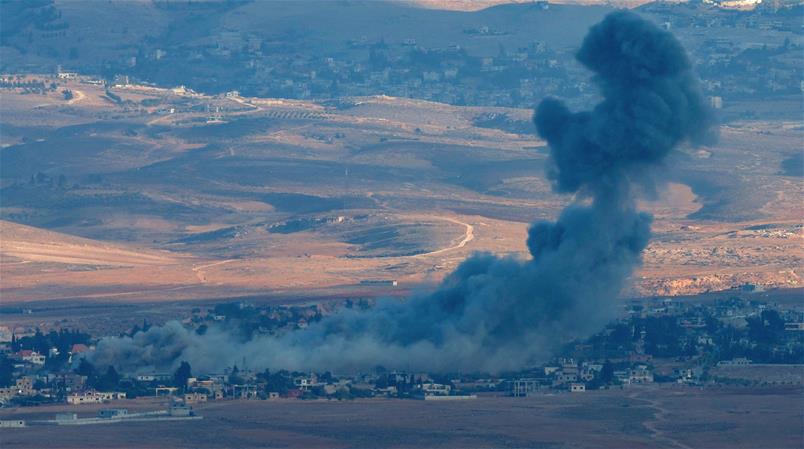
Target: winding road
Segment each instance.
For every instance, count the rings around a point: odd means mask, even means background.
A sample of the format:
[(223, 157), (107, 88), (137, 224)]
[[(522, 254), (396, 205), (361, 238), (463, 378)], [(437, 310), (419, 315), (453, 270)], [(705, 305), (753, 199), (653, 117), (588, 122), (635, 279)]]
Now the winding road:
[(455, 245), (437, 250), (412, 256), (410, 257), (422, 257), (431, 256), (458, 249), (465, 247), (468, 243), (474, 239), (474, 226), (456, 219), (448, 217), (435, 217), (440, 219), (464, 226), (465, 228), (465, 232), (461, 241)]
[(234, 259), (228, 259), (219, 261), (197, 266), (192, 268), (192, 270), (195, 274), (199, 281), (203, 283), (206, 282), (206, 277), (204, 274), (203, 270), (207, 268), (224, 264), (234, 261)]
[(653, 438), (658, 441), (664, 441), (677, 448), (682, 449), (694, 449), (694, 448), (679, 441), (669, 435), (664, 431), (658, 428), (659, 424), (667, 420), (668, 410), (663, 407), (659, 402), (654, 399), (649, 399), (639, 396), (638, 392), (633, 392), (628, 397), (634, 400), (641, 401), (647, 403), (648, 408), (655, 410), (655, 412), (652, 419), (645, 420), (642, 424), (650, 431)]

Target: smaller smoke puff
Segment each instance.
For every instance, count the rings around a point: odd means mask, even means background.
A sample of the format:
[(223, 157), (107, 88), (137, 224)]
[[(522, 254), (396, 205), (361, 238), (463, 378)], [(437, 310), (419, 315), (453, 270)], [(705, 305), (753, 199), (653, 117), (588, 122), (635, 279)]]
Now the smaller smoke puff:
[(490, 254), (476, 254), (467, 259), (430, 294), (413, 297), (404, 302), (385, 299), (367, 311), (345, 310), (303, 329), (280, 336), (260, 336), (244, 342), (218, 326), (200, 335), (175, 322), (127, 337), (102, 339), (89, 357), (98, 366), (112, 365), (125, 372), (174, 369), (182, 359), (190, 362), (196, 372), (214, 372), (247, 358), (251, 367), (273, 369), (355, 371), (380, 366), (407, 370), (496, 372), (517, 369), (542, 361), (568, 340), (588, 336), (614, 317), (617, 295), (637, 265), (650, 238), (651, 215), (636, 211), (630, 185), (649, 182), (650, 168), (658, 166), (666, 155), (683, 141), (697, 143), (714, 134), (712, 121), (685, 53), (673, 36), (630, 12), (614, 12), (590, 30), (576, 58), (594, 73), (604, 99), (593, 110), (573, 113), (559, 100), (547, 99), (540, 104), (533, 118), (539, 134), (550, 144), (550, 176), (557, 191), (575, 193), (590, 201), (588, 205), (573, 204), (563, 211), (556, 222), (533, 223), (528, 234), (529, 261), (495, 257)]

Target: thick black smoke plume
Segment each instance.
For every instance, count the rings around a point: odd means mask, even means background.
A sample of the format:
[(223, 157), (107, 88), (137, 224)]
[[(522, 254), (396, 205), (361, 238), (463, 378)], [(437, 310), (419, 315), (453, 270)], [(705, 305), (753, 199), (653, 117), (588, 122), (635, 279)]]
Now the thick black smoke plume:
[(547, 98), (538, 108), (534, 120), (539, 133), (551, 147), (550, 176), (557, 191), (577, 193), (581, 201), (566, 208), (556, 222), (537, 222), (529, 230), (528, 245), (532, 258), (525, 261), (479, 253), (466, 260), (431, 294), (416, 296), (404, 302), (385, 300), (367, 311), (345, 310), (306, 328), (277, 337), (265, 336), (242, 342), (220, 329), (213, 328), (201, 336), (175, 322), (138, 333), (132, 338), (109, 338), (101, 340), (90, 359), (97, 365), (113, 365), (126, 372), (174, 368), (180, 360), (188, 360), (196, 371), (217, 371), (246, 357), (252, 367), (279, 369), (325, 369), (343, 373), (382, 365), (389, 368), (436, 371), (463, 370), (497, 372), (521, 367), (545, 359), (564, 341), (593, 333), (613, 317), (616, 297), (632, 272), (649, 240), (651, 216), (636, 211), (630, 185), (648, 181), (647, 174), (681, 141), (698, 142), (710, 133), (712, 123), (683, 49), (673, 36), (630, 12), (614, 12), (590, 30), (576, 58), (594, 72), (604, 100), (591, 111), (571, 113), (561, 101)]

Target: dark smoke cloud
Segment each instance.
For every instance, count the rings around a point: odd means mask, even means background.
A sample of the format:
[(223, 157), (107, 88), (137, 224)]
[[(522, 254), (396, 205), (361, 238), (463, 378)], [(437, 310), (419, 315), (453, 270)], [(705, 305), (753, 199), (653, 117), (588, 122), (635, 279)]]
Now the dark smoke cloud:
[(576, 56), (581, 63), (595, 73), (595, 80), (601, 90), (604, 100), (591, 110), (572, 114), (563, 103), (554, 99), (546, 99), (539, 105), (534, 120), (539, 133), (550, 145), (553, 166), (549, 174), (559, 192), (572, 192), (586, 188), (594, 190), (593, 194), (601, 195), (616, 194), (629, 181), (638, 181), (642, 170), (660, 163), (667, 154), (682, 141), (687, 140), (694, 144), (712, 142), (716, 137), (713, 119), (703, 97), (684, 50), (674, 37), (633, 13), (617, 12), (609, 15), (600, 23), (591, 28)]
[(96, 365), (113, 365), (126, 372), (174, 368), (182, 360), (188, 360), (196, 371), (218, 371), (245, 358), (252, 367), (278, 369), (317, 369), (348, 372), (380, 365), (390, 368), (436, 371), (463, 370), (497, 372), (521, 367), (541, 361), (569, 339), (590, 335), (613, 317), (615, 300), (649, 242), (651, 216), (636, 211), (630, 185), (647, 182), (644, 175), (682, 141), (700, 142), (711, 133), (712, 122), (683, 49), (671, 35), (630, 12), (614, 12), (590, 30), (576, 58), (592, 71), (605, 99), (592, 110), (572, 114), (562, 102), (548, 98), (538, 107), (534, 119), (538, 132), (550, 145), (552, 167), (549, 174), (557, 191), (579, 193), (588, 205), (574, 204), (565, 209), (556, 222), (536, 222), (529, 230), (530, 261), (496, 257), (490, 254), (476, 254), (467, 259), (430, 294), (415, 296), (406, 301), (384, 300), (368, 311), (345, 310), (303, 329), (280, 336), (261, 336), (244, 342), (215, 326), (201, 336), (175, 322), (138, 333), (132, 338), (105, 338), (90, 357)]

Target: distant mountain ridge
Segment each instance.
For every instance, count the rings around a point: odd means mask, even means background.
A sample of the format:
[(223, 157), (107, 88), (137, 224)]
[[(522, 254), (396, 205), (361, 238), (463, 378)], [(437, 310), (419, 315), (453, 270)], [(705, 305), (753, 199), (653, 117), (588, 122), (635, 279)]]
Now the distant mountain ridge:
[[(503, 4), (521, 4), (534, 3), (534, 0), (402, 0), (403, 2), (426, 8), (450, 10), (463, 11), (475, 11)], [(633, 8), (650, 2), (653, 0), (551, 0), (549, 4), (586, 5), (607, 6)], [(687, 0), (676, 0), (682, 2)]]
[[(252, 79), (255, 69), (249, 61), (230, 63), (247, 48), (256, 49), (265, 57), (294, 53), (339, 59), (353, 59), (356, 53), (367, 53), (369, 44), (383, 41), (398, 44), (406, 41), (425, 48), (438, 48), (450, 43), (480, 55), (495, 55), (500, 44), (513, 49), (538, 39), (551, 46), (578, 45), (584, 30), (611, 9), (603, 6), (551, 5), (549, 14), (531, 5), (506, 5), (470, 12), (426, 9), (399, 2), (264, 2), (260, 1), (160, 2), (38, 0), (34, 2), (4, 2), (0, 7), (0, 71), (7, 73), (29, 72), (54, 73), (59, 66), (66, 70), (102, 75), (110, 79), (119, 72), (159, 83), (193, 85), (192, 80), (182, 82), (190, 73), (222, 83), (222, 75)], [(480, 39), (468, 35), (465, 31), (484, 27), (504, 35), (494, 34), (494, 39)], [(178, 66), (182, 69), (172, 77), (163, 74)]]

